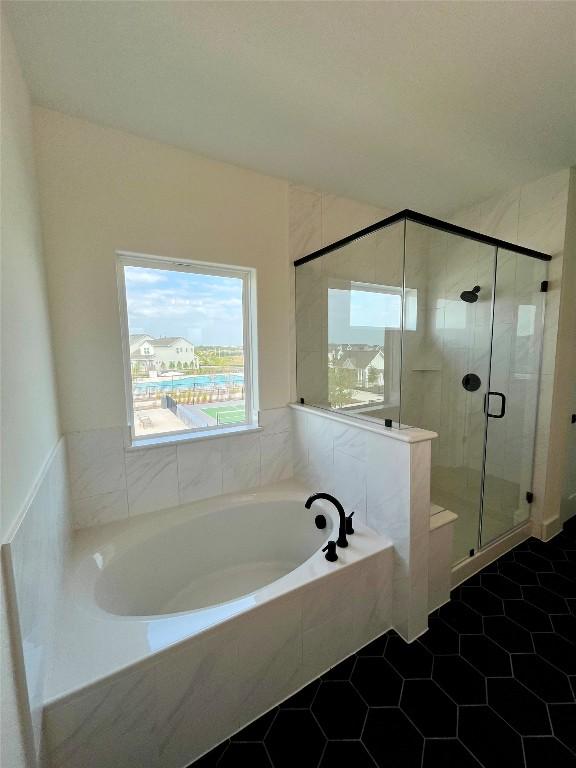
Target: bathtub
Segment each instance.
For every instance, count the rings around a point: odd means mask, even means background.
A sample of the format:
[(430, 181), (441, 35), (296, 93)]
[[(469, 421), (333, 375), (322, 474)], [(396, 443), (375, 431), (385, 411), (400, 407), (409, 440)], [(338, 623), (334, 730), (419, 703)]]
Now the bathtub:
[[(391, 626), (393, 550), (389, 541), (359, 523), (347, 549), (338, 549), (338, 562), (327, 562), (321, 550), (327, 541), (337, 537), (338, 518), (331, 504), (319, 500), (309, 511), (303, 506), (310, 490), (290, 480), (249, 493), (230, 495), (77, 532), (69, 560), (66, 584), (58, 615), (58, 641), (51, 667), (44, 713), (46, 750), (51, 768), (123, 766), (182, 768)], [(322, 512), (327, 527), (318, 530), (313, 519)]]

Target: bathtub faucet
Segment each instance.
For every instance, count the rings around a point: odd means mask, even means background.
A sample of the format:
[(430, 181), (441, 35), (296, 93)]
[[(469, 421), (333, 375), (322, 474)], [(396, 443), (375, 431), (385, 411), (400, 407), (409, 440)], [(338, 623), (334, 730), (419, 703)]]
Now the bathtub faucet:
[(339, 547), (343, 548), (348, 546), (348, 542), (346, 536), (347, 518), (342, 504), (332, 495), (324, 492), (320, 492), (310, 496), (305, 503), (305, 506), (308, 510), (316, 500), (323, 499), (332, 503), (337, 510), (339, 515), (339, 535), (336, 543)]

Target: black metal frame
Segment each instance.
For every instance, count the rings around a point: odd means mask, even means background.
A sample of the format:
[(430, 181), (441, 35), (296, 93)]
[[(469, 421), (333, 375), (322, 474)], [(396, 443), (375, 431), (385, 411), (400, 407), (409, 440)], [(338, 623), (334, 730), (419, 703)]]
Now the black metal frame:
[(407, 220), (486, 244), (541, 260), (550, 261), (551, 255), (467, 229), (409, 209), (405, 209), (320, 249), (302, 257), (294, 261), (294, 266), (297, 267), (339, 249), (356, 240), (400, 221)]

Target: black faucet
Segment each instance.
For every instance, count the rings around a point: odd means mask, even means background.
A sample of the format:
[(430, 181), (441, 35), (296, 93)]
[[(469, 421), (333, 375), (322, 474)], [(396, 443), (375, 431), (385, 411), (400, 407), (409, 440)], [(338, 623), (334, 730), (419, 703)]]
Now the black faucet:
[(340, 523), (339, 524), (339, 535), (336, 543), (339, 547), (343, 548), (348, 546), (348, 542), (346, 537), (347, 519), (343, 506), (335, 497), (327, 493), (320, 492), (310, 496), (305, 503), (305, 506), (308, 510), (316, 500), (323, 499), (332, 503), (338, 511)]

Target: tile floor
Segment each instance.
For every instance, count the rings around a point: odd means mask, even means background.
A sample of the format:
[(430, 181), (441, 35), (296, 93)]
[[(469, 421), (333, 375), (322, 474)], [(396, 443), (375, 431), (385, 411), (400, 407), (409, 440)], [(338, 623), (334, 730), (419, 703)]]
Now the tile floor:
[(529, 539), (453, 591), (451, 601), (431, 615), (428, 632), (409, 646), (392, 630), (343, 662), (196, 762), (194, 768), (249, 766), (253, 768), (321, 768), (344, 765), (359, 768), (479, 768), (576, 768), (576, 522), (548, 543)]

